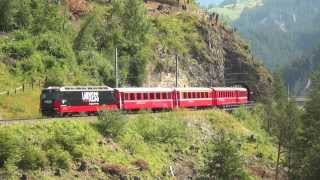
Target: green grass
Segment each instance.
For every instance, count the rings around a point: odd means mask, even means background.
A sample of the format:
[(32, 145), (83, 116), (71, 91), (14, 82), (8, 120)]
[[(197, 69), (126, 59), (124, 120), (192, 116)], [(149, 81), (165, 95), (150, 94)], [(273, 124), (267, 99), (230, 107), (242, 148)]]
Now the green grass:
[[(112, 165), (119, 165), (126, 168), (129, 175), (137, 175), (145, 179), (157, 177), (169, 178), (165, 175), (171, 166), (179, 164), (183, 166), (191, 162), (197, 172), (203, 168), (205, 150), (212, 136), (216, 135), (222, 130), (236, 142), (241, 145), (240, 153), (246, 162), (246, 167), (249, 173), (249, 167), (253, 164), (260, 166), (272, 166), (276, 150), (271, 139), (260, 126), (255, 113), (251, 113), (241, 109), (236, 114), (232, 115), (220, 110), (210, 110), (196, 111), (182, 110), (152, 114), (142, 113), (135, 115), (121, 115), (126, 121), (121, 121), (122, 125), (117, 127), (118, 131), (111, 137), (104, 133), (97, 124), (103, 120), (91, 121), (67, 121), (6, 126), (0, 128), (0, 146), (4, 148), (0, 153), (0, 170), (8, 172), (11, 177), (18, 177), (23, 172), (34, 178), (53, 177), (57, 168), (63, 169), (62, 178), (72, 178), (76, 175), (86, 178), (106, 177), (110, 175), (102, 172), (102, 167), (107, 164)], [(142, 160), (148, 163), (149, 169), (140, 172), (133, 163), (138, 160)], [(78, 172), (77, 169), (81, 161), (87, 162), (89, 167), (88, 173)], [(257, 137), (255, 142), (247, 140), (253, 133)], [(256, 154), (262, 154), (261, 159), (255, 160)], [(33, 165), (29, 166), (22, 165), (21, 161)], [(6, 161), (1, 167), (1, 163), (5, 156)], [(2, 152), (17, 152), (6, 154)]]
[(20, 91), (16, 94), (15, 95), (13, 91), (9, 96), (5, 95), (0, 95), (0, 118), (6, 119), (23, 118), (36, 118), (41, 116), (40, 112), (39, 111), (39, 105), (40, 101), (39, 99), (41, 90), (38, 88), (33, 89), (29, 88), (24, 92)]

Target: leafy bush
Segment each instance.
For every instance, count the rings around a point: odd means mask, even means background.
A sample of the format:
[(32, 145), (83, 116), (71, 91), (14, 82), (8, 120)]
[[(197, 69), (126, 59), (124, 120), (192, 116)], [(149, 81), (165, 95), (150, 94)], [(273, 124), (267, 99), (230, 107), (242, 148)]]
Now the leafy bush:
[(70, 163), (72, 159), (71, 155), (66, 151), (65, 151), (61, 148), (59, 146), (55, 146), (54, 148), (48, 150), (48, 158), (51, 165), (51, 166), (66, 170), (69, 170), (70, 166)]
[(204, 173), (210, 177), (210, 178), (217, 179), (229, 180), (230, 179), (247, 179), (247, 177), (243, 169), (242, 168), (242, 162), (237, 148), (228, 137), (227, 138), (223, 132), (221, 132), (218, 138), (212, 141), (213, 142), (209, 145), (206, 157)]
[(113, 137), (117, 137), (119, 135), (126, 124), (128, 120), (126, 118), (121, 112), (115, 111), (101, 111), (99, 114), (97, 126), (101, 133), (107, 136)]
[(46, 87), (53, 86), (63, 86), (66, 80), (65, 79), (66, 74), (63, 68), (60, 68), (56, 66), (57, 67), (52, 68), (47, 74), (47, 80), (46, 78), (44, 86)]
[(5, 130), (4, 128), (1, 128), (0, 135), (0, 168), (13, 166), (17, 165), (15, 164), (20, 161), (22, 153), (22, 145), (24, 144), (21, 138), (14, 132), (10, 132), (9, 130)]
[(84, 126), (80, 124), (78, 124), (74, 122), (70, 122), (66, 123), (56, 123), (52, 126), (54, 135), (51, 140), (49, 138), (48, 145), (49, 147), (53, 145), (54, 148), (57, 145), (63, 147), (64, 150), (68, 151), (73, 158), (77, 159), (82, 158), (83, 154), (83, 153), (78, 147), (82, 145), (90, 145), (94, 143), (96, 139), (96, 134), (93, 129), (89, 126)]
[(146, 115), (141, 116), (140, 118), (133, 122), (132, 129), (137, 132), (137, 133), (143, 137), (144, 141), (152, 143), (165, 143), (176, 144), (180, 142), (182, 140), (186, 138), (186, 127), (187, 129), (185, 122), (179, 119), (178, 119), (173, 115), (164, 116), (159, 119), (152, 118), (152, 116), (150, 116), (146, 114)]
[(3, 49), (2, 51), (10, 57), (16, 59), (21, 59), (30, 57), (33, 54), (34, 50), (33, 41), (30, 39), (25, 40), (17, 41), (13, 40), (6, 45)]
[(22, 158), (18, 165), (19, 167), (20, 168), (24, 170), (36, 170), (41, 168), (41, 169), (45, 168), (48, 164), (48, 160), (46, 156), (46, 154), (40, 147), (28, 145), (24, 150)]
[(130, 130), (126, 130), (123, 134), (121, 134), (120, 138), (119, 138), (122, 146), (131, 153), (133, 154), (138, 152), (145, 146), (143, 137), (136, 132), (129, 129)]
[(64, 37), (57, 33), (52, 32), (49, 32), (42, 34), (40, 37), (38, 48), (38, 50), (45, 51), (52, 56), (56, 57), (58, 59), (67, 59), (74, 58), (74, 52), (73, 52), (71, 44), (66, 40), (68, 40), (67, 37)]

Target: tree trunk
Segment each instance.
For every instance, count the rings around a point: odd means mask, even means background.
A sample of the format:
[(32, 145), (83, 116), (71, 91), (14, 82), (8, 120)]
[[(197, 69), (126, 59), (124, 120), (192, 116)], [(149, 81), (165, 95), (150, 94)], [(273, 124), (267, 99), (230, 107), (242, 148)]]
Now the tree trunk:
[(279, 172), (279, 165), (280, 161), (281, 149), (281, 141), (279, 141), (278, 146), (278, 152), (277, 156), (276, 169), (275, 180), (278, 180)]

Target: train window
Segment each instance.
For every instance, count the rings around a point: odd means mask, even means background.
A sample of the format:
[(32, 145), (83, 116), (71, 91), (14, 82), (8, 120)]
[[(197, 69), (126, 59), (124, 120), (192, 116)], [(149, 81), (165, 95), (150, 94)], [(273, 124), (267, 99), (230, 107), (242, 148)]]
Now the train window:
[(125, 93), (125, 100), (128, 100), (129, 98), (128, 93)]
[(195, 98), (196, 97), (196, 93), (194, 92), (192, 92), (192, 98)]
[(155, 98), (154, 93), (150, 93), (150, 99), (154, 99)]
[(209, 97), (209, 93), (207, 92), (205, 92), (205, 98), (208, 98)]
[(156, 93), (156, 99), (161, 99), (160, 93)]
[(125, 98), (123, 93), (121, 93), (121, 100), (125, 100), (123, 99)]
[(186, 92), (183, 93), (183, 98), (186, 99), (188, 98), (188, 96)]
[(146, 101), (148, 98), (148, 93), (144, 93), (143, 96)]
[(168, 99), (171, 99), (171, 93), (168, 93)]
[(199, 92), (197, 92), (197, 98), (201, 98), (201, 93)]
[(130, 100), (135, 100), (135, 94), (134, 93), (130, 93)]
[(142, 94), (141, 93), (137, 93), (137, 100), (141, 100), (142, 98)]
[(162, 93), (162, 97), (163, 99), (167, 99), (167, 93)]

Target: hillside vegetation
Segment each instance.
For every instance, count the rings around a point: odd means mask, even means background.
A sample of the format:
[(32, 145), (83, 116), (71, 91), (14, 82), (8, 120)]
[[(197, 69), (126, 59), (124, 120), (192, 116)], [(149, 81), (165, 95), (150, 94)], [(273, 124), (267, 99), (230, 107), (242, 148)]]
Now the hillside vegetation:
[[(118, 48), (119, 70), (119, 83), (121, 87), (153, 86), (172, 87), (175, 82), (175, 58), (179, 57), (179, 87), (189, 87), (230, 86), (241, 82), (249, 87), (255, 94), (256, 99), (262, 99), (267, 97), (271, 87), (272, 79), (271, 75), (258, 60), (253, 57), (247, 44), (231, 30), (219, 23), (214, 23), (206, 14), (198, 13), (198, 8), (192, 0), (187, 4), (178, 4), (174, 1), (149, 1), (145, 4), (142, 0), (127, 1), (123, 0), (108, 2), (96, 0), (88, 1), (84, 0), (78, 1), (68, 0), (64, 1), (20, 0), (1, 0), (0, 5), (1, 9), (0, 14), (0, 93), (8, 91), (14, 96), (14, 88), (37, 81), (43, 82), (43, 86), (82, 85), (106, 85), (111, 87), (115, 86), (114, 67), (115, 48)], [(12, 113), (19, 117), (25, 116), (24, 112), (35, 112), (39, 107), (31, 105), (26, 107), (20, 114), (9, 108), (13, 101), (19, 101), (19, 96), (10, 98), (0, 97), (4, 105), (0, 106), (0, 117), (11, 117)], [(28, 96), (32, 94), (32, 98), (39, 96), (40, 94), (27, 93), (20, 96)], [(243, 73), (243, 77), (233, 75)], [(35, 118), (38, 113), (34, 113)]]
[[(1, 84), (6, 84), (11, 87), (18, 83), (40, 79), (45, 81), (45, 86), (54, 85), (82, 85), (86, 84), (95, 85), (105, 84), (110, 86), (114, 85), (113, 67), (114, 51), (117, 46), (119, 53), (120, 82), (121, 86), (153, 86), (161, 84), (170, 86), (174, 84), (173, 78), (175, 57), (179, 56), (180, 62), (181, 86), (207, 86), (211, 84), (218, 85), (226, 84), (224, 67), (234, 59), (238, 65), (250, 68), (252, 72), (249, 76), (255, 77), (260, 76), (262, 81), (266, 81), (269, 77), (259, 71), (255, 72), (256, 67), (263, 69), (261, 64), (250, 57), (250, 51), (243, 41), (222, 26), (212, 27), (209, 20), (196, 13), (197, 8), (191, 0), (187, 6), (187, 10), (183, 10), (182, 5), (173, 4), (169, 1), (158, 1), (160, 6), (167, 7), (163, 11), (151, 6), (146, 9), (142, 1), (112, 1), (112, 3), (105, 3), (101, 1), (81, 1), (87, 3), (75, 9), (74, 1), (60, 1), (56, 4), (52, 2), (24, 0), (22, 4), (15, 0), (11, 1), (1, 1), (3, 9), (1, 16), (0, 31), (4, 32), (0, 37), (0, 68), (8, 70), (3, 72), (5, 77), (0, 79)], [(234, 52), (234, 57), (230, 59), (228, 51)], [(79, 8), (87, 4), (87, 8)], [(179, 8), (173, 8), (171, 13), (170, 6)], [(255, 84), (260, 83), (255, 79)], [(159, 10), (159, 13), (152, 13)], [(168, 7), (165, 3), (170, 3)], [(15, 78), (9, 80), (11, 76)]]
[[(239, 158), (239, 162), (230, 162), (226, 159), (226, 164), (235, 163), (236, 172), (230, 165), (232, 172), (229, 177), (241, 177), (241, 179), (254, 179), (259, 177), (263, 171), (265, 176), (271, 178), (273, 175), (271, 170), (275, 157), (276, 148), (272, 144), (272, 140), (262, 128), (262, 121), (258, 117), (259, 111), (249, 112), (241, 109), (231, 115), (219, 110), (193, 111), (183, 111), (154, 114), (125, 115), (113, 112), (105, 112), (101, 114), (97, 122), (70, 121), (28, 125), (16, 125), (8, 127), (0, 127), (0, 144), (2, 149), (0, 153), (0, 177), (19, 177), (24, 176), (30, 178), (58, 177), (67, 179), (79, 177), (84, 178), (100, 178), (126, 176), (138, 176), (143, 179), (156, 178), (169, 178), (174, 176), (179, 179), (190, 177), (206, 176), (208, 166), (207, 157), (216, 157), (209, 154), (207, 150), (213, 148), (219, 153), (221, 148), (227, 148), (224, 157)], [(217, 142), (228, 143), (231, 147), (220, 146)]]

